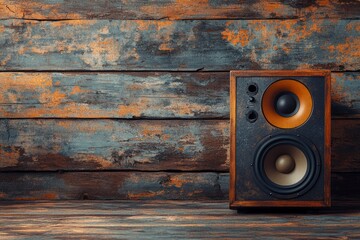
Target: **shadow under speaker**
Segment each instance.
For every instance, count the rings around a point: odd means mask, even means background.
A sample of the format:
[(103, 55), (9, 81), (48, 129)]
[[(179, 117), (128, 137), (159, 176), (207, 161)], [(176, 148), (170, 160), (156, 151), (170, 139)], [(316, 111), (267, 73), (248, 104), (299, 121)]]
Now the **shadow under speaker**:
[(303, 71), (279, 70), (281, 71), (231, 71), (230, 84), (231, 131), (230, 146), (230, 208), (253, 207), (326, 207), (331, 205), (330, 188), (330, 175), (331, 171), (330, 148), (331, 101), (330, 96), (330, 71), (323, 70)]

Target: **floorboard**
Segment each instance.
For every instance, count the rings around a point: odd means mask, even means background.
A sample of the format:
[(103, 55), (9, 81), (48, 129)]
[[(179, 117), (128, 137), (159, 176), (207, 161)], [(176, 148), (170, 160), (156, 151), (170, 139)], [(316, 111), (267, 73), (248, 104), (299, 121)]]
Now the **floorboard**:
[(187, 201), (53, 201), (48, 202), (0, 202), (0, 239), (7, 239), (119, 239), (150, 239), (187, 238), (194, 239), (209, 238), (226, 239), (233, 238), (250, 239), (257, 238), (278, 239), (358, 239), (360, 235), (360, 208), (332, 208), (324, 210), (260, 210), (243, 212), (239, 213), (233, 210), (229, 210), (227, 201), (206, 201), (199, 202)]

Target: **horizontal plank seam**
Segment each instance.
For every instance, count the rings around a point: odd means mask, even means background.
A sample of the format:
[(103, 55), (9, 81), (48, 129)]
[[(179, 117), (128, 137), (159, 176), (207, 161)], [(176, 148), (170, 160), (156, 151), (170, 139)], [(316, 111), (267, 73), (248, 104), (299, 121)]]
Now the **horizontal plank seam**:
[(210, 170), (176, 170), (172, 169), (164, 170), (149, 170), (127, 169), (101, 169), (88, 170), (90, 169), (82, 170), (65, 170), (59, 169), (57, 170), (0, 170), (0, 173), (35, 173), (33, 174), (40, 173), (53, 173), (57, 174), (68, 173), (74, 173), (78, 172), (85, 173), (90, 172), (88, 173), (99, 172), (127, 172), (132, 173), (130, 172), (159, 173), (220, 173), (218, 174), (224, 173), (228, 173), (228, 171), (214, 170), (208, 169)]
[[(128, 169), (96, 169), (92, 170), (88, 169), (84, 170), (66, 170), (59, 169), (57, 170), (0, 170), (0, 173), (28, 173), (32, 174), (41, 173), (52, 173), (56, 174), (71, 173), (88, 173), (86, 172), (92, 173), (96, 172), (100, 173), (105, 172), (103, 173), (112, 172), (119, 172), (123, 173), (126, 172), (130, 173), (134, 172), (153, 173), (214, 173), (223, 174), (223, 173), (227, 174), (230, 172), (227, 170), (223, 171), (219, 170), (210, 170), (212, 169), (206, 170), (176, 170), (172, 169), (164, 170), (150, 170)], [(350, 174), (356, 174), (360, 172), (360, 171), (340, 171), (336, 170), (338, 171), (333, 171), (330, 173), (335, 174), (339, 174), (343, 175)]]
[[(162, 69), (140, 70), (86, 70), (82, 69), (60, 70), (50, 70), (52, 69), (44, 70), (17, 70), (19, 69), (13, 70), (0, 70), (0, 73), (4, 72), (7, 73), (18, 73), (16, 72), (23, 73), (158, 73), (156, 72), (163, 73), (194, 73), (198, 72), (205, 73), (230, 73), (231, 70), (215, 70), (208, 69), (204, 69), (204, 68), (205, 67), (193, 70), (170, 70), (172, 69), (166, 70)], [(360, 69), (354, 70), (347, 70), (345, 69), (340, 71), (336, 70), (330, 72), (332, 73), (360, 73)], [(240, 70), (236, 68), (232, 69), (233, 70)], [(294, 69), (297, 70), (302, 70), (300, 69)], [(242, 70), (246, 70), (245, 69), (241, 69)], [(284, 70), (286, 69), (282, 69), (280, 70)], [(203, 70), (198, 70), (201, 69)]]
[[(222, 17), (216, 18), (218, 17), (208, 18), (177, 18), (166, 16), (158, 18), (127, 18), (121, 19), (123, 18), (61, 18), (59, 19), (49, 18), (4, 18), (0, 19), (0, 21), (11, 20), (24, 20), (44, 22), (51, 22), (70, 21), (83, 20), (81, 21), (104, 20), (108, 20), (131, 21), (159, 21), (163, 20), (176, 22), (181, 21), (190, 21), (194, 20), (199, 21), (214, 21), (225, 20), (223, 21), (230, 20), (253, 20), (264, 21), (279, 20), (283, 21), (290, 20), (299, 20), (304, 21), (314, 19), (311, 17), (296, 16), (290, 17), (233, 17), (235, 18), (227, 17)], [(316, 19), (320, 19), (325, 20), (323, 19), (350, 20), (360, 20), (360, 16), (356, 17), (350, 17), (342, 16), (344, 17), (330, 16), (326, 16), (322, 17), (316, 17)]]
[[(180, 117), (176, 117), (172, 118), (168, 117), (160, 118), (162, 117), (134, 117), (130, 118), (112, 117), (98, 117), (94, 118), (78, 117), (33, 117), (31, 118), (27, 117), (21, 118), (23, 117), (18, 117), (16, 118), (0, 118), (0, 120), (56, 120), (73, 121), (90, 120), (94, 121), (98, 120), (102, 120), (125, 121), (183, 121), (181, 120), (188, 121), (223, 121), (230, 120), (230, 118), (228, 117), (204, 117), (200, 118), (192, 117), (186, 117), (182, 118)], [(351, 115), (347, 114), (343, 115), (334, 115), (330, 118), (333, 120), (356, 120), (360, 119), (360, 115), (358, 114)], [(0, 85), (1, 87), (1, 82)]]
[[(28, 118), (24, 117), (26, 118), (0, 118), (0, 122), (2, 120), (53, 120), (74, 121), (83, 121), (81, 120), (87, 121), (92, 120), (90, 121), (103, 120), (124, 121), (177, 121), (181, 120), (188, 121), (200, 121), (204, 120), (209, 121), (224, 121), (229, 120), (229, 117), (216, 117), (202, 118), (186, 117), (182, 118), (178, 117), (171, 118), (165, 117), (164, 118), (158, 117), (137, 117), (127, 118), (105, 117), (88, 118), (76, 117), (38, 117)], [(1, 82), (0, 85), (1, 87)]]

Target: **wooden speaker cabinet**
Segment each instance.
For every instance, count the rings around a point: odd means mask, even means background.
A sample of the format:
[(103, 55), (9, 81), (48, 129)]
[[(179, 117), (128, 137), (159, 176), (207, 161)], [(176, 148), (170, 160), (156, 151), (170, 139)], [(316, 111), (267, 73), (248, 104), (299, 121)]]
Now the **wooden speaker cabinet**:
[(231, 139), (230, 178), (230, 208), (253, 207), (325, 207), (330, 206), (330, 177), (331, 171), (330, 148), (331, 101), (330, 96), (330, 71), (317, 70), (311, 71), (298, 71), (283, 70), (279, 71), (231, 71), (230, 78)]

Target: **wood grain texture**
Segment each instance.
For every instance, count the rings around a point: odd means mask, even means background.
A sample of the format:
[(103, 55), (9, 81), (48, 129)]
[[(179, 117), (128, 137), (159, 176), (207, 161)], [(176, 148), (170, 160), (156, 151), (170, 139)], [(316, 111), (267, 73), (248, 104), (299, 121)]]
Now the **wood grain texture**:
[(141, 121), (92, 120), (35, 120), (26, 119), (22, 120), (0, 120), (0, 128), (7, 130), (0, 132), (0, 165), (2, 170), (57, 170), (61, 169), (74, 170), (119, 169), (129, 169), (153, 171), (160, 170), (211, 170), (216, 169), (222, 172), (228, 168), (228, 121), (215, 121), (211, 120), (197, 121), (188, 120), (182, 121), (155, 120)]
[(303, 69), (360, 70), (359, 56), (360, 48), (360, 20), (321, 20), (311, 19), (306, 21), (292, 20), (241, 20), (227, 21), (223, 20), (205, 21), (177, 21), (85, 20), (53, 21), (5, 20), (0, 21), (0, 47), (4, 50), (0, 52), (0, 70), (153, 70), (215, 70), (224, 71), (236, 69)]
[[(182, 200), (228, 199), (229, 181), (229, 173), (223, 173), (206, 172), (196, 173), (152, 172), (75, 172), (53, 173), (20, 173), (9, 172), (0, 174), (0, 200), (59, 200), (92, 199), (98, 200), (113, 199), (163, 199)], [(360, 199), (360, 179), (360, 175), (356, 173), (332, 173), (332, 199), (339, 205), (358, 204)]]
[(345, 116), (360, 117), (360, 73), (348, 74), (344, 74), (339, 73), (337, 74), (332, 74), (331, 84), (332, 114), (343, 117)]
[(7, 118), (70, 118), (205, 118), (213, 118), (228, 117), (228, 100), (229, 94), (228, 73), (165, 73), (161, 72), (157, 73), (83, 73), (4, 73), (0, 74), (1, 87), (0, 92), (0, 117)]
[[(357, 172), (360, 170), (360, 153), (359, 149), (360, 129), (360, 122), (354, 119), (352, 120), (344, 120), (332, 121), (332, 158), (332, 167), (333, 171)], [(349, 141), (348, 139), (354, 139)]]
[(77, 199), (215, 199), (225, 199), (227, 195), (228, 174), (222, 174), (209, 172), (201, 173), (142, 172), (75, 172), (53, 173), (21, 173), (7, 172), (0, 175), (0, 200), (33, 200), (50, 199), (54, 200)]
[[(12, 170), (29, 171), (80, 170), (132, 170), (155, 171), (161, 170), (194, 171), (229, 171), (229, 120), (178, 120), (174, 121), (162, 120), (121, 121), (113, 120), (9, 120), (2, 119), (0, 123), (0, 129), (4, 129), (0, 134), (0, 171)], [(358, 149), (358, 143), (360, 128), (360, 119), (337, 119), (332, 121), (332, 172), (360, 172), (360, 157)]]
[(57, 216), (80, 216), (84, 215), (97, 216), (104, 216), (115, 215), (124, 217), (127, 215), (142, 215), (149, 216), (153, 215), (160, 216), (174, 215), (183, 216), (206, 216), (210, 215), (215, 216), (229, 218), (234, 215), (251, 217), (253, 215), (259, 215), (273, 217), (290, 214), (296, 214), (293, 216), (298, 216), (307, 215), (312, 213), (327, 214), (333, 214), (340, 215), (341, 213), (355, 215), (360, 211), (359, 207), (351, 208), (344, 206), (333, 206), (332, 208), (312, 209), (293, 209), (293, 212), (288, 209), (258, 209), (248, 210), (248, 214), (237, 214), (237, 212), (229, 209), (228, 201), (224, 200), (67, 200), (61, 201), (42, 200), (38, 201), (0, 201), (0, 215), (5, 216), (10, 216), (21, 215), (25, 217), (32, 216), (50, 215)]
[(232, 0), (228, 1), (214, 0), (203, 0), (199, 1), (177, 0), (127, 1), (112, 1), (108, 0), (94, 1), (76, 1), (46, 0), (33, 0), (29, 1), (3, 0), (0, 5), (0, 19), (14, 18), (31, 19), (49, 19), (53, 20), (66, 19), (161, 19), (165, 18), (170, 19), (228, 19), (251, 18), (298, 18), (302, 17), (323, 18), (354, 18), (359, 17), (360, 5), (358, 1), (340, 1), (336, 0), (326, 1), (289, 0), (283, 1), (276, 0), (264, 1), (246, 1)]
[[(0, 118), (158, 118), (229, 118), (229, 72), (194, 72), (190, 73), (172, 72), (162, 72), (152, 73), (146, 72), (106, 73), (41, 73), (1, 72), (0, 77), (1, 86), (0, 91)], [(333, 117), (360, 117), (360, 73), (356, 72), (332, 73), (332, 111)]]
[(358, 230), (359, 226), (360, 214), (358, 210), (341, 209), (341, 208), (319, 211), (287, 212), (278, 213), (272, 212), (264, 214), (260, 213), (239, 214), (235, 211), (229, 210), (227, 202), (223, 201), (145, 201), (66, 201), (64, 202), (31, 202), (27, 203), (21, 202), (8, 202), (0, 204), (0, 236), (6, 239), (26, 238), (31, 240), (36, 239), (153, 239), (201, 239), (205, 238), (220, 239), (252, 239), (257, 238), (262, 239), (271, 237), (275, 239), (356, 239), (360, 237)]

